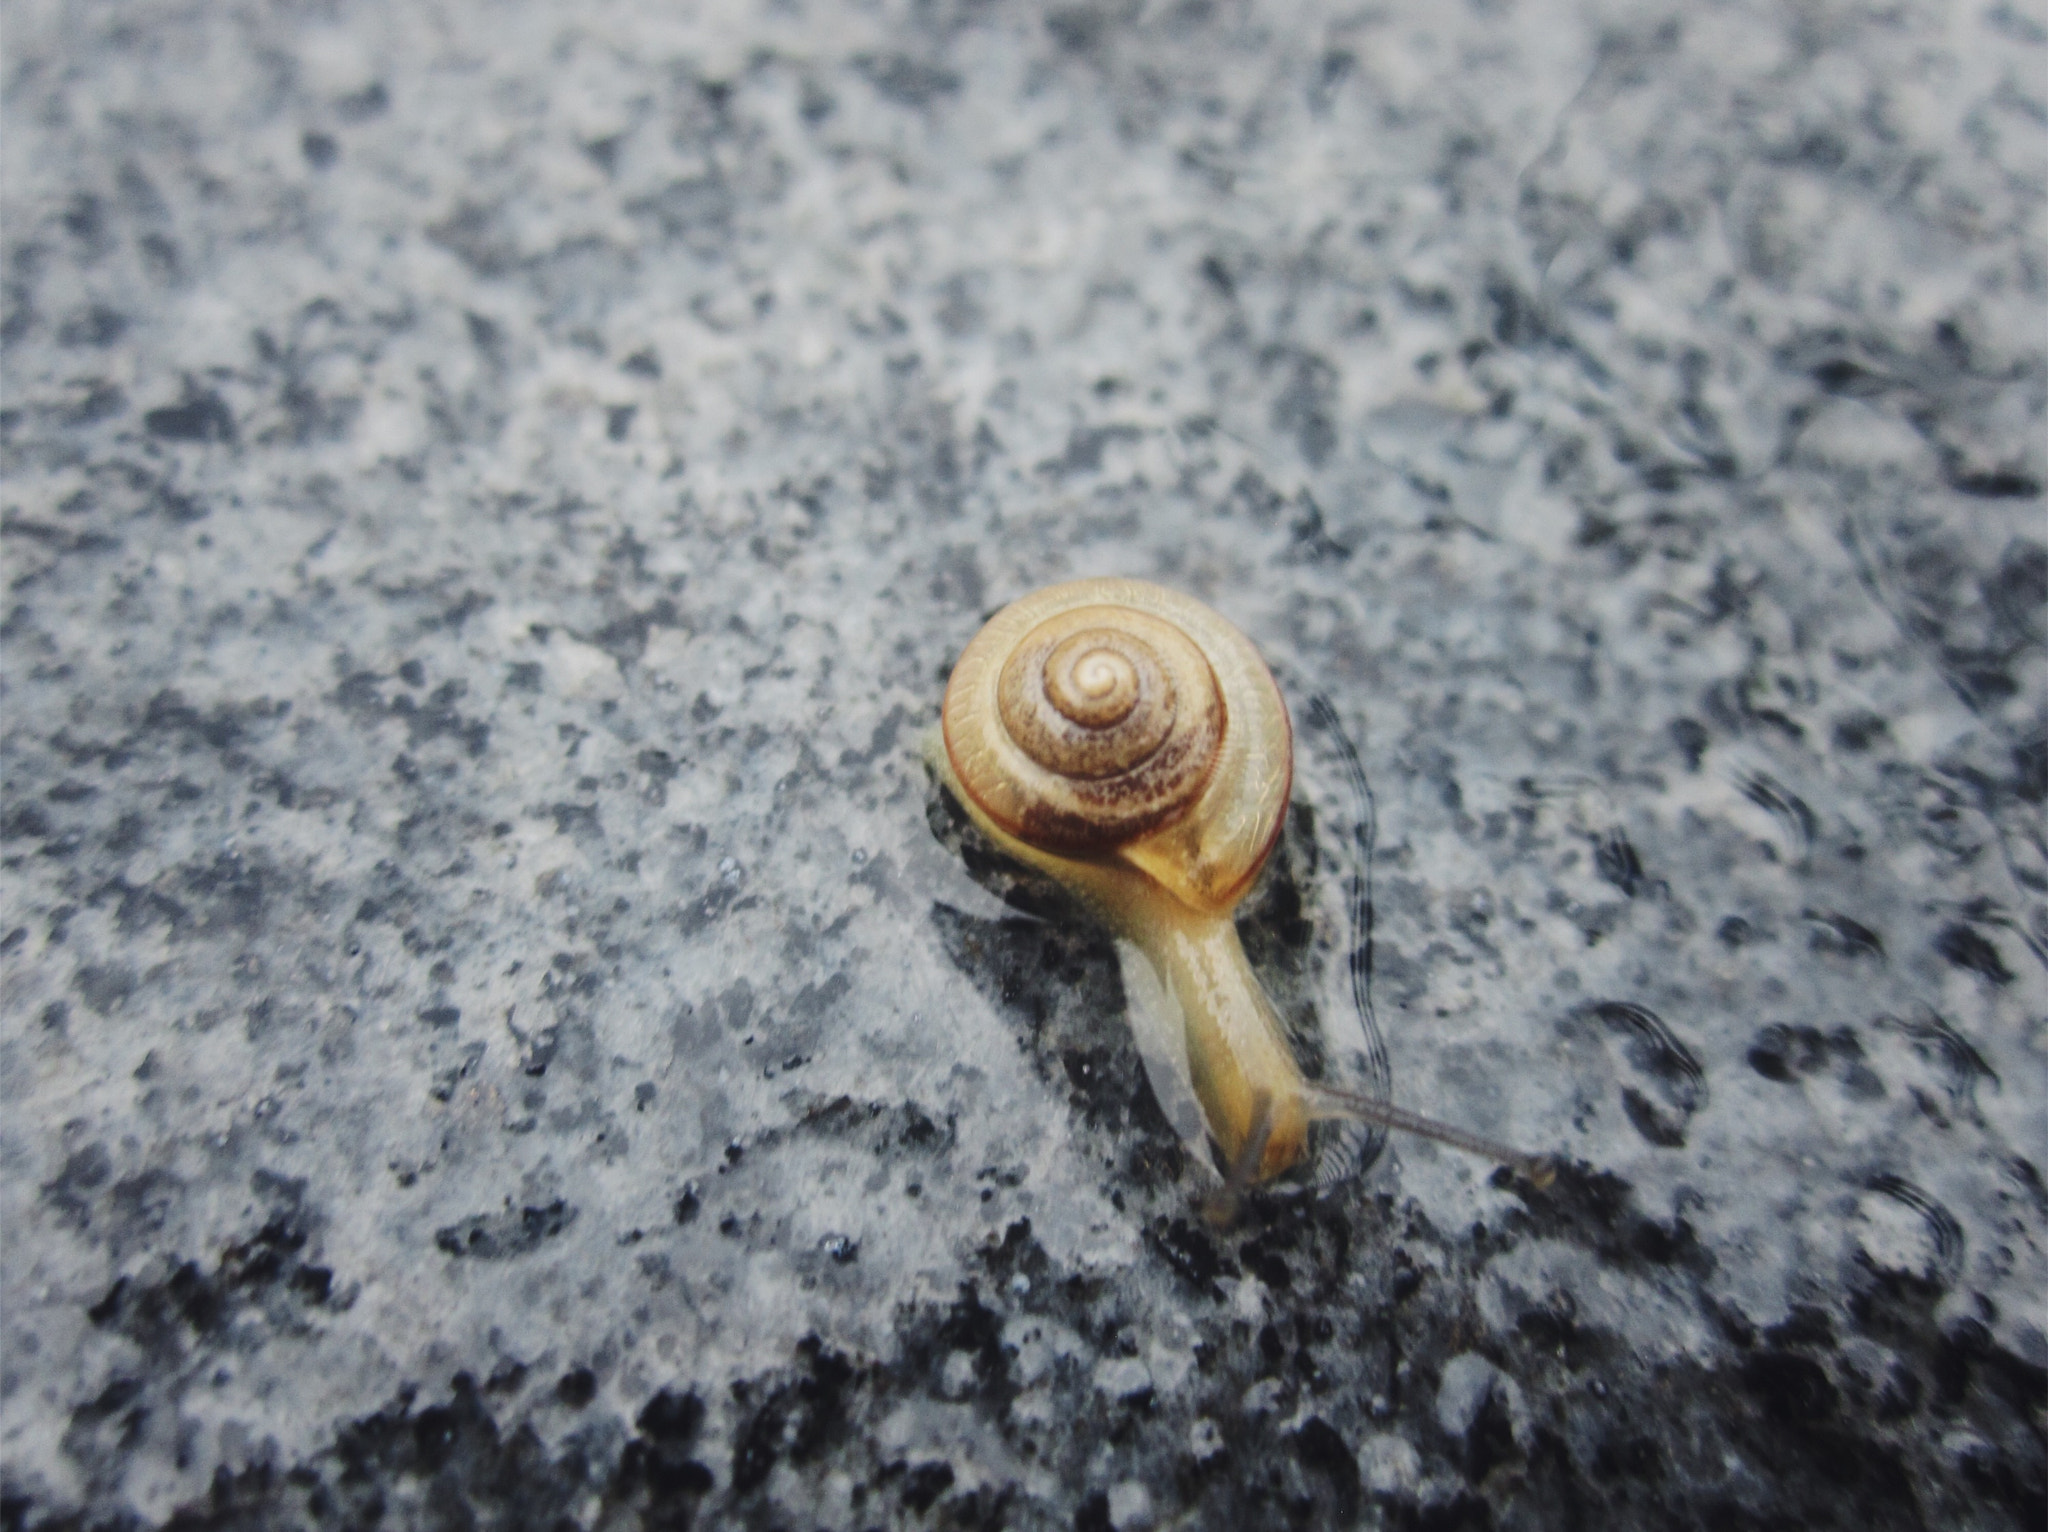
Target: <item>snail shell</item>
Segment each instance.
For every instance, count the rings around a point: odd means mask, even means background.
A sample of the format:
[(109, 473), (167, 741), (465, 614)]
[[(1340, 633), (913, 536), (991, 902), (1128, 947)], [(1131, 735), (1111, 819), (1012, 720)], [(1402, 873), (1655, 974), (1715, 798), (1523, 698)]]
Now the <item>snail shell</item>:
[(1263, 865), (1280, 832), (1292, 780), (1292, 734), (1285, 704), (1257, 650), (1233, 625), (1195, 599), (1147, 582), (1107, 577), (1041, 589), (1003, 609), (971, 641), (953, 670), (941, 716), (946, 755), (963, 793), (997, 826), (1026, 844), (1069, 857), (1120, 853), (1194, 909), (1215, 914), (1235, 905)]

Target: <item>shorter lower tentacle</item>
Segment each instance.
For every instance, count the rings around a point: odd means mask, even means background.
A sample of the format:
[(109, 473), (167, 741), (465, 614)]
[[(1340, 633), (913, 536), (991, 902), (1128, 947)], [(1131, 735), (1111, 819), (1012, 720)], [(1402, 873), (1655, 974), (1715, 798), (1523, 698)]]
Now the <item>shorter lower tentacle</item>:
[(1227, 1227), (1235, 1221), (1244, 1195), (1256, 1186), (1274, 1123), (1274, 1103), (1270, 1091), (1260, 1090), (1255, 1093), (1250, 1130), (1244, 1144), (1231, 1164), (1224, 1185), (1207, 1200), (1204, 1210), (1207, 1221), (1219, 1228)]

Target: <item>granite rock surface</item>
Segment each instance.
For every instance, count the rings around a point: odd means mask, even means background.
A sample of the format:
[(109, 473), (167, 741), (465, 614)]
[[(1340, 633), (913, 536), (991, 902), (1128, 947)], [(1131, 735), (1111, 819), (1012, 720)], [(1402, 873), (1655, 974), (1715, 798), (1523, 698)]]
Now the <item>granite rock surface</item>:
[[(0, 953), (0, 1519), (13, 1528), (1159, 1526), (2039, 1528), (2048, 1370), (2048, 931), (2044, 273), (2048, 12), (2034, 4), (1453, 4), (398, 4), (17, 3), (4, 50)], [(1042, 582), (1113, 571), (1164, 580), (1219, 606), (1357, 746), (1374, 795), (1372, 991), (1401, 1103), (1559, 1157), (1547, 1190), (1429, 1143), (1399, 1141), (1334, 1191), (1263, 1196), (1221, 1230), (1138, 1068), (1110, 943), (976, 843), (919, 758), (951, 659), (991, 609)], [(1343, 847), (1359, 814), (1309, 729), (1284, 851), (1242, 918), (1247, 945), (1299, 1016), (1347, 1005)]]

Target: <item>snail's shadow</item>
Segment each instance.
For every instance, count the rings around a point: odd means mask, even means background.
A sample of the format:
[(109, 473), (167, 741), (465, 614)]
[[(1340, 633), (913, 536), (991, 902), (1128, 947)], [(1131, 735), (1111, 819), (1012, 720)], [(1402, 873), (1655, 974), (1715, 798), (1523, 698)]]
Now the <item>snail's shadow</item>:
[[(1126, 1183), (1157, 1191), (1180, 1182), (1188, 1155), (1154, 1094), (1131, 1033), (1115, 944), (1078, 901), (1047, 876), (1006, 856), (990, 843), (946, 789), (933, 783), (926, 813), (934, 837), (974, 880), (1019, 914), (990, 920), (935, 900), (931, 919), (951, 962), (1016, 1027), (1020, 1046), (1041, 1078), (1065, 1089), (1071, 1109), (1100, 1139), (1104, 1153)], [(1315, 857), (1312, 812), (1296, 803), (1283, 840), (1239, 912), (1238, 927), (1248, 955), (1291, 1029), (1313, 1035), (1313, 922), (1307, 919), (1296, 864)]]

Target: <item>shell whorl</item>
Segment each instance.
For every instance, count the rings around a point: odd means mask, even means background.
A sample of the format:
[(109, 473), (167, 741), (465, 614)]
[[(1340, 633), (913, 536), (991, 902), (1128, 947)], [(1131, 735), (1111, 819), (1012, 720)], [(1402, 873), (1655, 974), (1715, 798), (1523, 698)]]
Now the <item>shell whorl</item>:
[(1291, 780), (1291, 731), (1277, 689), (1249, 641), (1218, 614), (1188, 596), (1141, 581), (1101, 578), (1048, 587), (1002, 609), (971, 641), (953, 670), (942, 713), (946, 754), (962, 790), (997, 827), (1035, 849), (1071, 857), (1121, 852), (1199, 908), (1234, 898), (1257, 870), (1277, 834)]
[(1226, 713), (1212, 670), (1199, 647), (1183, 632), (1156, 616), (1132, 608), (1092, 605), (1063, 610), (1039, 622), (1001, 659), (992, 724), (1015, 749), (1000, 784), (969, 782), (968, 787), (1001, 823), (1034, 844), (1060, 851), (1099, 851), (1136, 838), (1178, 817), (1196, 800), (1214, 766)]

